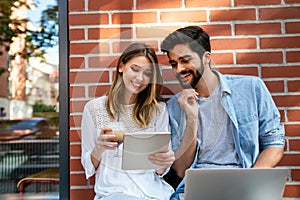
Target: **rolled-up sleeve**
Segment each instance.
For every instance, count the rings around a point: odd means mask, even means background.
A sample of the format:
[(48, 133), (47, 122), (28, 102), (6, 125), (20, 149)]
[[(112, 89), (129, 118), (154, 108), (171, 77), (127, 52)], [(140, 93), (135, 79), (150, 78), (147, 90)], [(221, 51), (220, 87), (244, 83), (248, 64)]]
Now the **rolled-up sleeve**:
[(86, 177), (87, 179), (93, 175), (94, 175), (95, 171), (95, 169), (92, 163), (91, 158), (91, 153), (96, 144), (97, 132), (97, 130), (94, 124), (90, 114), (87, 108), (87, 106), (85, 106), (82, 116), (81, 129), (81, 147), (82, 151), (81, 156), (81, 162), (83, 167), (85, 171)]
[(280, 114), (273, 100), (271, 95), (262, 80), (260, 80), (257, 85), (256, 89), (258, 101), (259, 119), (259, 130), (260, 148), (263, 149), (270, 147), (275, 147), (284, 148), (284, 127), (282, 123), (281, 125), (280, 118)]

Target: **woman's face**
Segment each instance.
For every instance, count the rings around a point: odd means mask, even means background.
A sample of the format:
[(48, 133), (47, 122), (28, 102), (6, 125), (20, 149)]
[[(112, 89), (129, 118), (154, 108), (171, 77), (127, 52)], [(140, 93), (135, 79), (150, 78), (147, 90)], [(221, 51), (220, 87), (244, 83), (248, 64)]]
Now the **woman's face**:
[(150, 61), (144, 56), (136, 56), (138, 57), (134, 57), (125, 64), (120, 65), (119, 69), (120, 70), (118, 71), (123, 73), (123, 80), (125, 87), (124, 96), (125, 94), (125, 100), (129, 100), (129, 103), (135, 103), (137, 94), (142, 91), (147, 87), (151, 80), (152, 76), (152, 65)]

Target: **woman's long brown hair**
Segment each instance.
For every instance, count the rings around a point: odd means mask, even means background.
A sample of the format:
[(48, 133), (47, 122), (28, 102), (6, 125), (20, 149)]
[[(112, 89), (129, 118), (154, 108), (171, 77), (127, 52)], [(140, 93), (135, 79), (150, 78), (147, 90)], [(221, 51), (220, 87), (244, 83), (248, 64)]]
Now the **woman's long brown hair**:
[(161, 74), (159, 70), (158, 61), (156, 54), (153, 48), (147, 44), (141, 43), (133, 43), (126, 48), (120, 57), (117, 64), (116, 72), (116, 76), (114, 80), (112, 85), (107, 94), (108, 100), (106, 104), (106, 108), (110, 116), (115, 119), (118, 117), (118, 112), (122, 112), (122, 99), (125, 97), (122, 94), (124, 85), (122, 76), (123, 76), (122, 72), (119, 72), (119, 68), (121, 64), (126, 64), (130, 60), (135, 57), (140, 56), (145, 56), (149, 60), (152, 65), (152, 76), (149, 85), (142, 91), (138, 94), (136, 103), (134, 106), (132, 115), (135, 122), (139, 125), (143, 127), (147, 126), (150, 123), (152, 114), (156, 111), (157, 106), (158, 102), (162, 101), (163, 99), (160, 94), (161, 90), (162, 83), (162, 79)]

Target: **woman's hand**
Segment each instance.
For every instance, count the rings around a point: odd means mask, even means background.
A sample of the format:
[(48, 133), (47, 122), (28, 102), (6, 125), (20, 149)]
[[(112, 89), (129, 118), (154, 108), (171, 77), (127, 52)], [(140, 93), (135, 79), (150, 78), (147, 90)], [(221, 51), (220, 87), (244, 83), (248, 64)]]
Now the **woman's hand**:
[(171, 167), (171, 166), (175, 160), (174, 152), (172, 150), (168, 149), (166, 149), (166, 150), (149, 155), (149, 160), (154, 164), (161, 166), (161, 168), (156, 170), (156, 172), (158, 175), (162, 175), (165, 171), (167, 168)]
[(106, 150), (115, 150), (118, 144), (115, 140), (116, 136), (113, 134), (112, 133), (112, 129), (108, 127), (104, 127), (103, 129), (102, 127), (100, 134), (97, 139), (97, 143), (96, 148), (103, 152)]
[(91, 154), (91, 159), (94, 166), (96, 168), (98, 167), (102, 158), (102, 155), (105, 150), (115, 150), (118, 144), (117, 142), (114, 142), (115, 138), (115, 135), (111, 134), (112, 133), (112, 129), (108, 127), (104, 127), (103, 129), (102, 127), (100, 134), (97, 138), (96, 146), (94, 148)]

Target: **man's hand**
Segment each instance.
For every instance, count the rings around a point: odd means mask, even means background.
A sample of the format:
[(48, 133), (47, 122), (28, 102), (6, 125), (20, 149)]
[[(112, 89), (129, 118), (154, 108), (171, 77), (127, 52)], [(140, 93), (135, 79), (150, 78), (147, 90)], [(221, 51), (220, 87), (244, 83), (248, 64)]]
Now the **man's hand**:
[(198, 93), (193, 89), (183, 89), (181, 94), (178, 99), (178, 102), (181, 107), (186, 114), (187, 116), (191, 116), (198, 117), (198, 106), (196, 102), (196, 101), (198, 98)]

